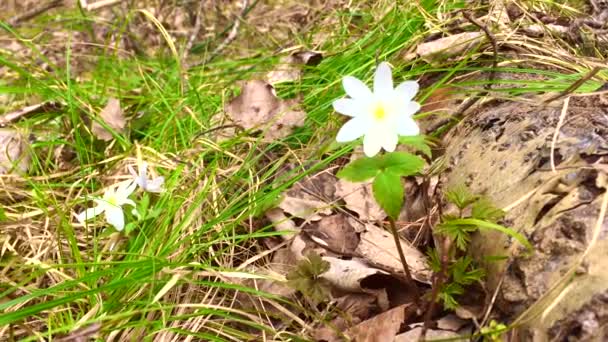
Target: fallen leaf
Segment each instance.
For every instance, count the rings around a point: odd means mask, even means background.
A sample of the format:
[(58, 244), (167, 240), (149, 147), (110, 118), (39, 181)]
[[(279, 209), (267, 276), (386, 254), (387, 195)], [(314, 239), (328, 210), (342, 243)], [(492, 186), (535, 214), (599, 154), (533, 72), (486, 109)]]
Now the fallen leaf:
[(323, 256), (322, 259), (328, 262), (330, 266), (328, 271), (320, 275), (320, 277), (328, 281), (335, 286), (343, 291), (358, 292), (363, 292), (364, 290), (361, 284), (367, 277), (378, 274), (387, 274), (387, 272), (381, 270), (370, 266), (365, 263), (361, 259), (353, 258), (349, 260), (345, 260), (328, 256)]
[[(288, 232), (298, 233), (300, 229), (296, 228), (296, 227), (294, 222), (285, 216), (282, 210), (278, 208), (274, 208), (267, 211), (265, 215), (274, 225), (275, 230), (281, 232), (285, 232), (290, 233)], [(285, 234), (280, 236), (285, 240), (288, 240), (292, 238), (294, 234)]]
[[(403, 274), (403, 269), (395, 243), (392, 234), (387, 231), (370, 224), (365, 224), (365, 231), (360, 233), (360, 242), (357, 248), (356, 253), (365, 259), (370, 261), (371, 265), (381, 265), (395, 274)], [(401, 239), (401, 245), (411, 273), (413, 278), (421, 282), (430, 284), (431, 275), (431, 271), (428, 267), (427, 258), (422, 252), (410, 245), (408, 241)]]
[[(119, 133), (124, 133), (124, 129), (126, 125), (126, 120), (118, 99), (110, 98), (105, 107), (101, 111), (99, 115), (100, 117), (110, 128)], [(93, 134), (100, 140), (109, 141), (113, 139), (113, 135), (100, 124), (98, 122), (94, 121), (91, 129)]]
[[(352, 328), (347, 331), (347, 335), (352, 338), (353, 341), (362, 342), (377, 342), (394, 341), (401, 328), (401, 325), (413, 315), (415, 314), (415, 307), (411, 304), (404, 304), (387, 311), (361, 323)], [(411, 342), (416, 340), (407, 340)]]
[(379, 309), (376, 303), (376, 299), (373, 295), (362, 293), (351, 293), (336, 299), (335, 307), (333, 311), (337, 312), (336, 317), (331, 320), (331, 324), (324, 324), (316, 329), (313, 335), (316, 341), (321, 341), (334, 342), (343, 341), (342, 332), (355, 325), (371, 317), (371, 315)]
[(23, 118), (24, 117), (42, 112), (57, 110), (60, 108), (60, 104), (55, 102), (46, 102), (24, 107), (16, 111), (4, 114), (0, 116), (0, 127), (6, 126), (7, 124), (15, 122)]
[(352, 255), (356, 249), (359, 243), (359, 238), (356, 226), (363, 226), (343, 214), (337, 214), (331, 216), (325, 217), (320, 220), (303, 228), (303, 232), (307, 234), (311, 239), (324, 248), (332, 252), (344, 255)]
[[(284, 278), (292, 268), (296, 261), (294, 256), (288, 248), (284, 247), (276, 251), (273, 255), (271, 262), (264, 267), (250, 266), (247, 270), (253, 274), (270, 276), (268, 278)], [(238, 284), (257, 289), (262, 292), (289, 299), (295, 299), (296, 290), (292, 287), (288, 286), (286, 282), (269, 279), (252, 279), (242, 279)], [(242, 307), (249, 309), (253, 308), (277, 315), (281, 317), (283, 313), (273, 305), (273, 301), (266, 301), (263, 296), (257, 296), (244, 292), (239, 292), (237, 296), (238, 301)]]
[[(431, 329), (428, 329), (425, 336), (425, 341), (430, 341), (434, 340), (458, 338), (462, 336), (454, 332), (450, 331)], [(418, 341), (419, 338), (422, 331), (422, 327), (418, 327), (398, 335), (391, 341), (398, 342), (403, 342)]]
[(321, 200), (327, 203), (336, 200), (335, 195), (335, 186), (337, 179), (334, 174), (327, 169), (316, 174), (303, 178), (292, 186), (286, 193), (287, 196), (302, 198), (306, 199)]
[(438, 322), (437, 323), (437, 328), (444, 330), (454, 331), (454, 332), (458, 331), (465, 325), (469, 323), (469, 321), (460, 318), (454, 314), (449, 314), (436, 321)]
[(278, 207), (284, 211), (296, 217), (311, 221), (317, 221), (323, 218), (320, 214), (329, 215), (332, 213), (331, 208), (329, 208), (329, 204), (318, 200), (306, 199), (288, 196), (284, 196)]
[(233, 99), (226, 105), (225, 110), (228, 116), (237, 124), (248, 130), (253, 129), (260, 129), (264, 131), (263, 141), (270, 142), (288, 136), (295, 127), (303, 126), (306, 116), (305, 112), (293, 109), (297, 106), (297, 100), (282, 100), (276, 97), (273, 86), (263, 81), (258, 80), (254, 80), (246, 83), (243, 87), (241, 94)]
[(426, 62), (431, 63), (431, 62), (448, 58), (452, 56), (458, 55), (463, 53), (477, 44), (483, 39), (483, 32), (464, 32), (449, 36), (432, 41), (423, 43), (417, 46), (416, 54)]
[(482, 305), (459, 305), (454, 312), (459, 318), (467, 320), (468, 319), (478, 319), (482, 317), (484, 313), (484, 306)]
[(26, 173), (29, 168), (31, 159), (28, 150), (28, 143), (26, 138), (20, 133), (11, 129), (0, 129), (0, 175), (4, 174), (15, 173), (19, 174)]
[(297, 52), (281, 59), (275, 70), (270, 71), (266, 76), (266, 80), (273, 85), (286, 82), (291, 82), (299, 80), (302, 74), (301, 65), (308, 65), (310, 66), (319, 64), (322, 59), (322, 55), (320, 53), (308, 51), (304, 51), (300, 52)]
[(346, 207), (359, 215), (359, 219), (366, 221), (374, 221), (383, 220), (386, 216), (386, 214), (374, 199), (372, 187), (372, 181), (354, 183), (341, 179), (336, 183), (335, 190), (336, 196), (341, 197), (346, 203)]

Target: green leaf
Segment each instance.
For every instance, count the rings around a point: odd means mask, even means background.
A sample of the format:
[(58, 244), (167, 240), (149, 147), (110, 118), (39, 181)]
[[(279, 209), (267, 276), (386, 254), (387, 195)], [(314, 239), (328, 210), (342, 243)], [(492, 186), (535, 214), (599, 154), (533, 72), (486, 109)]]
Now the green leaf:
[(485, 274), (484, 269), (476, 268), (473, 264), (473, 259), (467, 255), (456, 260), (454, 264), (450, 266), (451, 273), (453, 278), (456, 283), (463, 285), (469, 285), (475, 282), (481, 281)]
[(470, 193), (468, 189), (463, 185), (459, 185), (448, 190), (445, 194), (446, 198), (452, 203), (462, 210), (471, 204), (478, 200), (479, 197)]
[(427, 262), (429, 266), (430, 269), (435, 273), (439, 273), (441, 270), (441, 262), (437, 249), (433, 248), (429, 248), (426, 253), (428, 257)]
[(499, 231), (517, 240), (521, 244), (530, 250), (534, 249), (533, 248), (529, 241), (521, 234), (511, 229), (498, 224), (482, 220), (471, 218), (466, 218), (462, 219), (458, 219), (450, 221), (450, 224), (461, 225), (474, 225), (481, 229), (490, 229)]
[(376, 176), (381, 168), (381, 158), (374, 158), (364, 157), (355, 160), (351, 162), (338, 172), (337, 176), (352, 182), (361, 182), (367, 180)]
[(373, 183), (373, 189), (374, 197), (377, 202), (392, 219), (397, 219), (399, 215), (404, 199), (404, 191), (400, 176), (391, 172), (383, 172), (377, 175)]
[(431, 148), (426, 136), (422, 135), (418, 135), (414, 136), (399, 136), (399, 143), (402, 144), (409, 145), (416, 149), (420, 151), (428, 157), (431, 158), (432, 154)]
[(422, 158), (412, 154), (404, 152), (392, 152), (384, 155), (381, 160), (381, 166), (385, 171), (390, 172), (396, 175), (401, 176), (409, 176), (415, 174), (419, 172), (423, 169), (425, 162)]
[(324, 300), (327, 296), (329, 292), (327, 286), (317, 277), (328, 270), (330, 266), (328, 262), (323, 260), (319, 255), (313, 252), (308, 254), (306, 259), (300, 261), (293, 270), (288, 273), (286, 277), (287, 281), (287, 285), (294, 288), (318, 303)]
[(487, 199), (481, 198), (473, 204), (472, 209), (471, 215), (473, 218), (487, 221), (491, 222), (495, 222), (502, 218), (506, 214), (502, 210), (496, 207)]

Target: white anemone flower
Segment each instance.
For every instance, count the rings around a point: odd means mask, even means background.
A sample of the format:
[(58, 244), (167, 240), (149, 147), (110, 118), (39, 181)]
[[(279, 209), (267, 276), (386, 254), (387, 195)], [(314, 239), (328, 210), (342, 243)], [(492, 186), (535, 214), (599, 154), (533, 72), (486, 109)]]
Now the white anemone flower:
[(77, 215), (77, 219), (82, 223), (105, 212), (106, 221), (119, 231), (124, 230), (124, 215), (122, 206), (127, 204), (135, 207), (135, 203), (130, 199), (128, 198), (134, 190), (136, 186), (133, 181), (126, 181), (117, 184), (107, 189), (102, 198), (98, 198), (94, 199), (96, 206), (88, 209)]
[(153, 179), (147, 179), (147, 169), (148, 163), (144, 161), (139, 168), (139, 173), (136, 173), (131, 166), (128, 167), (129, 171), (134, 178), (134, 182), (138, 185), (144, 190), (148, 192), (159, 193), (163, 191), (164, 177), (160, 176)]
[(412, 116), (420, 109), (420, 104), (412, 100), (419, 88), (417, 81), (405, 81), (393, 89), (392, 73), (388, 63), (383, 62), (378, 65), (374, 78), (373, 92), (360, 80), (349, 75), (343, 78), (343, 87), (349, 98), (339, 99), (333, 102), (334, 109), (339, 113), (352, 117), (339, 131), (336, 138), (337, 142), (348, 142), (363, 136), (364, 152), (368, 157), (373, 157), (382, 149), (388, 152), (393, 152), (396, 147), (399, 135), (409, 136), (419, 134), (420, 130)]

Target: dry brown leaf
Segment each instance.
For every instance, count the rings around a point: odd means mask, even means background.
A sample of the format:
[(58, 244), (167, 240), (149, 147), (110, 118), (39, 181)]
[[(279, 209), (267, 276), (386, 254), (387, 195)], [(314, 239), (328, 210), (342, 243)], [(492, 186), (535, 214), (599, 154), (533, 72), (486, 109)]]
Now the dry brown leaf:
[[(105, 107), (101, 110), (100, 114), (100, 118), (111, 128), (115, 131), (119, 133), (124, 133), (124, 129), (126, 125), (126, 120), (123, 112), (121, 108), (120, 101), (114, 98), (110, 98), (107, 103)], [(95, 121), (92, 125), (91, 129), (93, 134), (100, 140), (109, 141), (113, 139), (112, 134), (102, 126), (102, 125)]]
[(328, 256), (323, 256), (322, 259), (326, 261), (331, 265), (328, 271), (320, 275), (320, 277), (330, 282), (331, 284), (344, 291), (357, 292), (363, 292), (365, 289), (361, 286), (361, 282), (369, 276), (380, 274), (387, 274), (386, 272), (369, 266), (360, 259), (354, 258), (349, 260), (345, 260)]
[[(300, 229), (296, 228), (296, 227), (294, 222), (285, 216), (282, 210), (278, 208), (274, 208), (267, 211), (265, 215), (273, 224), (276, 231), (285, 232), (289, 232), (298, 233)], [(285, 234), (280, 236), (284, 239), (288, 240), (292, 238), (294, 234)]]
[(284, 196), (279, 206), (283, 211), (296, 217), (311, 221), (317, 221), (322, 219), (321, 215), (330, 215), (332, 212), (328, 204), (322, 201), (288, 196)]
[(362, 342), (379, 342), (394, 341), (401, 328), (401, 325), (415, 313), (415, 309), (412, 304), (404, 304), (387, 311), (361, 323), (352, 328), (347, 331), (347, 335), (351, 337), (353, 341)]
[(273, 87), (264, 81), (254, 80), (246, 83), (243, 87), (241, 94), (233, 99), (226, 105), (225, 110), (229, 117), (237, 124), (241, 126), (245, 129), (260, 129), (265, 131), (263, 140), (268, 142), (288, 136), (295, 127), (303, 126), (306, 116), (305, 112), (293, 109), (297, 106), (297, 100), (282, 100), (277, 97)]
[[(360, 233), (360, 242), (357, 248), (356, 252), (364, 258), (374, 265), (382, 265), (393, 273), (403, 273), (403, 267), (400, 261), (399, 255), (392, 235), (387, 231), (370, 224), (367, 224), (364, 231)], [(427, 258), (422, 252), (412, 246), (405, 240), (401, 238), (401, 244), (413, 278), (421, 282), (430, 283), (431, 275), (431, 271), (428, 267)]]
[(30, 156), (28, 152), (28, 140), (20, 133), (11, 129), (0, 129), (0, 174), (17, 173), (17, 174), (26, 173), (30, 165)]
[(437, 328), (442, 329), (440, 330), (458, 331), (465, 325), (469, 323), (469, 321), (460, 318), (454, 314), (449, 314), (436, 321), (438, 322), (437, 323)]
[(322, 56), (320, 53), (309, 51), (303, 51), (294, 53), (286, 57), (281, 58), (280, 63), (277, 65), (275, 70), (269, 72), (266, 76), (267, 82), (273, 85), (286, 82), (291, 82), (299, 80), (302, 74), (301, 65), (317, 65), (322, 60)]
[(352, 255), (356, 249), (359, 243), (358, 231), (362, 225), (342, 214), (338, 214), (326, 217), (317, 222), (302, 229), (313, 241), (332, 252), (347, 255)]
[[(292, 268), (296, 262), (295, 257), (287, 246), (276, 251), (273, 256), (272, 261), (264, 267), (250, 266), (247, 270), (253, 274), (270, 276), (270, 278), (284, 278)], [(259, 291), (290, 299), (294, 298), (296, 291), (293, 287), (288, 286), (286, 282), (272, 280), (270, 279), (243, 279), (237, 283), (245, 286), (259, 290)], [(282, 315), (282, 312), (273, 305), (272, 301), (267, 301), (262, 297), (243, 292), (239, 292), (237, 298), (241, 306), (248, 309), (253, 308), (277, 315)]]
[(416, 52), (417, 55), (428, 63), (439, 60), (445, 59), (463, 53), (477, 44), (483, 39), (484, 34), (481, 32), (464, 32), (461, 33), (442, 38), (432, 41), (423, 43), (418, 46)]
[[(425, 337), (425, 341), (431, 341), (435, 339), (439, 340), (444, 339), (449, 339), (461, 337), (460, 335), (454, 332), (450, 331), (432, 329), (428, 329)], [(422, 328), (418, 327), (398, 335), (391, 341), (398, 342), (403, 342), (418, 341)]]
[(386, 214), (373, 198), (372, 181), (355, 183), (341, 179), (336, 183), (335, 192), (336, 196), (341, 197), (346, 203), (346, 207), (350, 210), (356, 212), (361, 220), (370, 221), (374, 221), (383, 220), (386, 216)]
[(373, 313), (378, 311), (378, 307), (376, 303), (376, 299), (373, 295), (362, 293), (352, 293), (341, 297), (336, 300), (335, 309), (338, 313), (329, 325), (324, 325), (314, 331), (313, 337), (316, 341), (339, 342), (343, 341), (341, 333), (354, 325), (358, 324), (364, 320), (368, 319)]

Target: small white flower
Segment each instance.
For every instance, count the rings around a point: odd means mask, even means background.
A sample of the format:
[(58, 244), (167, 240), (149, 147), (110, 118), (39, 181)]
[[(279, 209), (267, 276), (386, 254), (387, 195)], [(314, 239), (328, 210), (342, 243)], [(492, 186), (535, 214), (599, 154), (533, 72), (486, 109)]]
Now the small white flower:
[(144, 161), (139, 168), (139, 173), (137, 174), (131, 166), (128, 167), (129, 171), (134, 178), (135, 183), (141, 187), (145, 191), (156, 193), (159, 193), (163, 191), (164, 177), (160, 176), (150, 180), (147, 177), (147, 168), (148, 164)]
[(348, 142), (363, 136), (364, 152), (369, 157), (376, 155), (382, 148), (388, 152), (393, 152), (396, 147), (399, 135), (417, 135), (420, 131), (418, 126), (412, 117), (420, 108), (419, 104), (412, 100), (419, 88), (417, 81), (407, 81), (394, 88), (391, 71), (388, 63), (383, 62), (378, 65), (374, 78), (373, 92), (360, 80), (351, 76), (344, 77), (343, 86), (346, 93), (350, 98), (339, 99), (333, 102), (334, 109), (340, 113), (352, 117), (339, 131), (336, 140), (340, 142)]
[(136, 186), (133, 181), (125, 181), (108, 188), (101, 199), (97, 198), (93, 200), (97, 206), (89, 208), (76, 216), (79, 222), (82, 223), (105, 212), (106, 221), (120, 231), (124, 230), (124, 215), (122, 206), (127, 204), (135, 207), (135, 204), (132, 200), (128, 198), (134, 190)]

